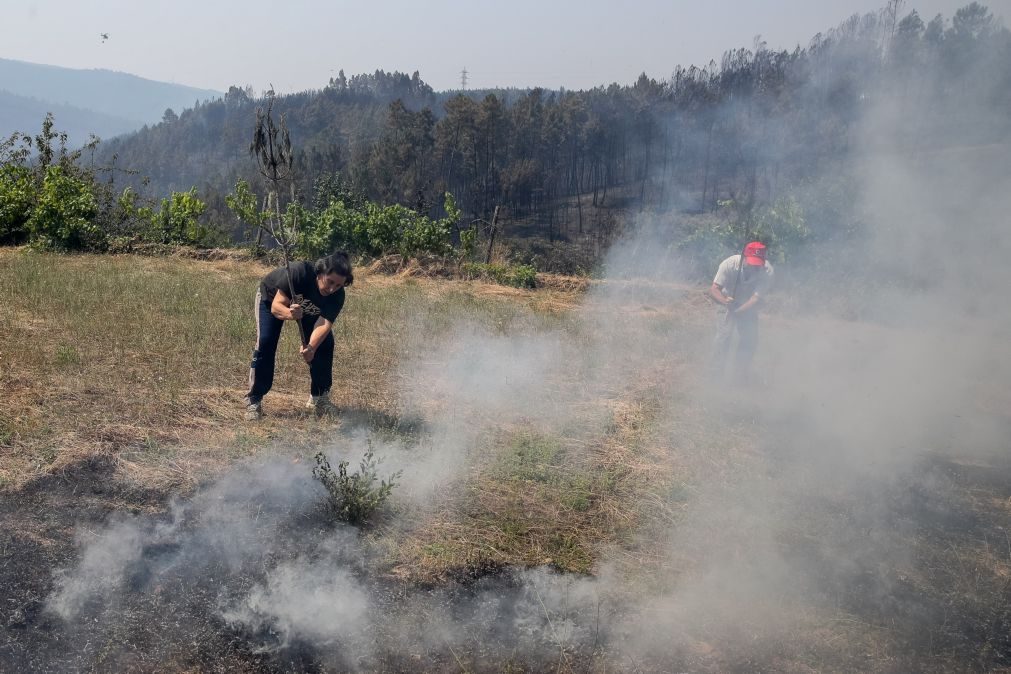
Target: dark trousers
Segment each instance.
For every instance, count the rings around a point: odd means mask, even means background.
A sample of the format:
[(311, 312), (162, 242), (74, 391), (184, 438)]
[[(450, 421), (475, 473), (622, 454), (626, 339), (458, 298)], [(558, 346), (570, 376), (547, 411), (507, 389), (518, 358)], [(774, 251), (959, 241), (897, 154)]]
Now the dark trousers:
[(753, 309), (741, 314), (720, 315), (713, 347), (712, 362), (712, 368), (715, 373), (722, 374), (731, 350), (734, 332), (736, 331), (738, 338), (734, 367), (734, 373), (747, 377), (750, 372), (750, 366), (758, 343), (758, 312)]
[[(270, 302), (262, 298), (258, 290), (256, 296), (256, 343), (252, 355), (249, 377), (249, 390), (246, 397), (248, 403), (258, 403), (271, 388), (274, 375), (276, 350), (284, 322), (276, 318), (270, 311)], [(309, 366), (311, 384), (310, 389), (311, 395), (317, 396), (329, 392), (332, 386), (332, 371), (334, 351), (334, 340), (332, 334), (328, 334), (324, 341), (320, 344)], [(317, 320), (316, 316), (306, 316), (301, 320), (302, 328), (306, 336), (310, 335)]]

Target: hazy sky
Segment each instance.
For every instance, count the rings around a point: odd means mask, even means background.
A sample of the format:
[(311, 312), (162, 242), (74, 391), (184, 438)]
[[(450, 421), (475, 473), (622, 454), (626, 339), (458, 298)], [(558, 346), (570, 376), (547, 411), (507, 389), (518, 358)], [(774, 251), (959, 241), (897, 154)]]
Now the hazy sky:
[[(70, 67), (120, 70), (153, 79), (222, 90), (232, 84), (251, 85), (259, 92), (272, 82), (279, 92), (321, 87), (342, 67), (348, 75), (380, 69), (420, 73), (436, 90), (460, 88), (460, 70), (469, 71), (469, 88), (538, 86), (576, 89), (614, 82), (631, 83), (643, 70), (652, 77), (667, 78), (677, 64), (702, 63), (719, 58), (725, 49), (750, 45), (759, 33), (771, 48), (791, 48), (854, 14), (880, 9), (886, 0), (507, 0), (391, 0), (367, 2), (290, 0), (281, 1), (145, 0), (3, 0), (4, 20), (0, 25), (0, 57)], [(906, 0), (904, 13), (915, 8), (925, 20), (941, 12), (948, 18), (970, 0)], [(1011, 14), (1011, 0), (984, 1), (1006, 24)], [(99, 34), (110, 34), (104, 44)]]

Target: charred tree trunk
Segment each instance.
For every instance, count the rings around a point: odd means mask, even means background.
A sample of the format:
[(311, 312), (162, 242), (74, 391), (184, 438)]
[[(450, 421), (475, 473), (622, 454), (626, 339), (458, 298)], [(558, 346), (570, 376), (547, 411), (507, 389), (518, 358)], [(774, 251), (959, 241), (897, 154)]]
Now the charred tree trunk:
[(706, 157), (704, 165), (703, 186), (701, 205), (701, 210), (704, 211), (707, 209), (707, 201), (709, 182), (712, 142), (714, 127), (714, 123), (711, 123), (709, 127), (706, 152)]
[(486, 258), (486, 264), (490, 264), (492, 259), (494, 243), (497, 232), (497, 222), (499, 211), (499, 205), (495, 206), (495, 207), (490, 226), (489, 243)]

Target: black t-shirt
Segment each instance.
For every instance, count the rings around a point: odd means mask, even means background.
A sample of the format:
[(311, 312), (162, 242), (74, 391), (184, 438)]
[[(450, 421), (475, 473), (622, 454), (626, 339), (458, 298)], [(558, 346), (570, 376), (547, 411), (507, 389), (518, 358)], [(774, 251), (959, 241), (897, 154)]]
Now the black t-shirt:
[[(324, 298), (319, 291), (314, 266), (311, 262), (292, 262), (290, 266), (291, 282), (294, 293), (293, 302), (300, 305), (305, 316), (317, 317), (322, 316), (332, 323), (342, 309), (345, 299), (345, 291), (343, 287), (336, 292)], [(261, 301), (272, 302), (278, 289), (286, 296), (290, 296), (292, 292), (289, 288), (286, 270), (283, 266), (272, 271), (260, 283)]]

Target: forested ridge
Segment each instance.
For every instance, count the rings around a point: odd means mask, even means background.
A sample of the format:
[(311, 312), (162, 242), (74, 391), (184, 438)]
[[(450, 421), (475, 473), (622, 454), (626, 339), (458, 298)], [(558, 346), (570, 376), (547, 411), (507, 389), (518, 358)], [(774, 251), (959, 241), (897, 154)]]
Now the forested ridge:
[[(674, 68), (669, 78), (655, 79), (643, 75), (632, 85), (613, 84), (583, 91), (516, 90), (435, 92), (419, 76), (385, 72), (332, 78), (322, 89), (277, 96), (273, 110), (285, 116), (296, 151), (294, 173), (299, 200), (312, 206), (320, 178), (337, 175), (341, 189), (383, 205), (399, 204), (433, 217), (442, 216), (443, 194), (451, 192), (466, 221), (489, 221), (498, 206), (501, 225), (515, 235), (547, 241), (597, 241), (596, 250), (635, 213), (676, 213), (684, 215), (682, 239), (699, 239), (707, 250), (727, 243), (733, 224), (748, 220), (752, 229), (780, 229), (779, 239), (831, 237), (852, 229), (857, 215), (846, 210), (849, 185), (844, 161), (855, 150), (887, 146), (911, 153), (1006, 142), (1011, 123), (1007, 114), (980, 118), (980, 110), (1007, 110), (1011, 100), (1011, 34), (984, 4), (973, 2), (947, 17), (923, 18), (901, 0), (892, 0), (880, 11), (854, 17), (792, 50), (772, 50), (758, 37), (750, 47), (727, 50), (719, 63)], [(143, 200), (193, 188), (208, 207), (202, 216), (228, 229), (237, 221), (224, 204), (239, 180), (259, 184), (248, 150), (254, 112), (266, 103), (248, 88), (231, 87), (224, 97), (178, 112), (166, 109), (162, 123), (101, 143), (89, 159), (118, 190), (129, 184)], [(866, 124), (869, 111), (885, 108), (893, 121), (886, 136)], [(551, 264), (543, 248), (539, 263)]]

